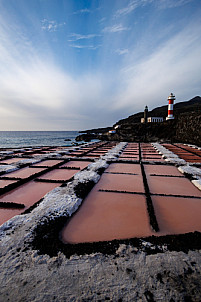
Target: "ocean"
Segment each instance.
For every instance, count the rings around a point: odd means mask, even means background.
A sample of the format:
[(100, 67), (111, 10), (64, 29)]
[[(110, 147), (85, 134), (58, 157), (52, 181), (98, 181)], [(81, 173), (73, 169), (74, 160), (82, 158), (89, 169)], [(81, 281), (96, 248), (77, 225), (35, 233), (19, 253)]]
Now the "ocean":
[[(79, 131), (0, 131), (0, 148), (19, 148), (23, 147), (42, 146), (67, 146), (71, 145), (76, 142), (75, 141), (75, 137), (79, 135)], [(69, 139), (71, 141), (65, 141), (65, 139)]]

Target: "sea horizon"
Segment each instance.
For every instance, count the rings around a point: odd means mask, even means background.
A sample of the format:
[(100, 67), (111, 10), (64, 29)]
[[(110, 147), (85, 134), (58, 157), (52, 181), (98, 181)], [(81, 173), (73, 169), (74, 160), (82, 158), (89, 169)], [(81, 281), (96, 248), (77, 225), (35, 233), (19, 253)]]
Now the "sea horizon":
[(78, 135), (80, 131), (74, 131), (58, 130), (60, 131), (52, 130), (27, 130), (29, 131), (23, 130), (1, 130), (0, 133), (0, 148), (19, 148), (26, 147), (49, 146), (67, 146), (71, 145), (75, 143), (75, 139)]

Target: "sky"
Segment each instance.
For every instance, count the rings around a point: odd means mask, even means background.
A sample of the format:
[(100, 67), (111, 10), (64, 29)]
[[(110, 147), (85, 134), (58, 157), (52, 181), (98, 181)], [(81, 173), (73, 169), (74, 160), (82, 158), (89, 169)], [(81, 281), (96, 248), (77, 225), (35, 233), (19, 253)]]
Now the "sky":
[(200, 94), (201, 84), (201, 0), (0, 0), (0, 131), (12, 130), (82, 130), (101, 127), (111, 126), (119, 120), (133, 114), (144, 110), (145, 104), (150, 109), (168, 104), (167, 98), (172, 91), (176, 95), (176, 102), (188, 100)]

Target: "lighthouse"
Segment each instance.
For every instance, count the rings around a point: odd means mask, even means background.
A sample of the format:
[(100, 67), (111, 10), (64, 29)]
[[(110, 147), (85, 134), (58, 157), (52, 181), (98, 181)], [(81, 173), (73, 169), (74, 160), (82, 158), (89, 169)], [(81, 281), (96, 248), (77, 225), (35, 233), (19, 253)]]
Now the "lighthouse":
[(148, 106), (145, 106), (144, 115), (144, 123), (147, 123), (148, 117)]
[(167, 115), (166, 120), (174, 119), (173, 112), (173, 108), (174, 100), (176, 99), (174, 95), (173, 94), (172, 92), (168, 98), (168, 103), (169, 101), (168, 106), (168, 117)]

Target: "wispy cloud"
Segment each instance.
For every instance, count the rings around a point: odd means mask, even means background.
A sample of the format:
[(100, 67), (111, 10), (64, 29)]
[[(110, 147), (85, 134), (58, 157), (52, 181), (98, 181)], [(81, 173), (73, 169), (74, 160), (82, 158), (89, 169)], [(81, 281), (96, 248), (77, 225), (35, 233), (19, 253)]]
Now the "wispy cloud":
[(106, 21), (106, 17), (102, 17), (99, 21), (99, 23), (102, 23)]
[(103, 8), (101, 7), (96, 7), (98, 8), (90, 9), (86, 8), (75, 11), (72, 13), (73, 15), (86, 14), (91, 14), (95, 12), (99, 11)]
[(73, 48), (82, 49), (96, 50), (97, 49), (101, 47), (101, 45), (95, 45), (97, 46), (91, 45), (83, 45), (73, 44), (68, 45)]
[(69, 36), (71, 38), (67, 41), (72, 42), (80, 40), (85, 40), (92, 39), (97, 37), (101, 37), (103, 35), (97, 34), (90, 34), (84, 35), (73, 33)]
[(173, 8), (185, 5), (186, 4), (192, 2), (192, 0), (176, 0), (178, 1), (172, 0), (159, 0), (158, 3), (158, 7), (162, 9)]
[(115, 17), (119, 17), (120, 16), (129, 14), (133, 11), (145, 1), (143, 0), (133, 0), (129, 2), (128, 5), (122, 8), (117, 10), (115, 14)]
[(116, 25), (105, 27), (103, 30), (103, 32), (110, 33), (115, 33), (119, 32), (126, 31), (130, 30), (130, 28), (126, 27), (121, 24), (114, 24)]
[[(143, 109), (146, 103), (151, 108), (160, 105), (167, 104), (166, 99), (170, 92), (175, 93), (178, 102), (200, 94), (201, 62), (200, 58), (201, 48), (201, 21), (198, 22), (196, 18), (192, 18), (195, 23), (189, 24), (189, 18), (185, 28), (181, 31), (175, 26), (172, 35), (165, 35), (165, 39), (160, 39), (159, 43), (150, 28), (146, 29), (153, 47), (147, 47), (148, 43), (144, 34), (141, 40), (135, 36), (135, 31), (132, 31), (132, 37), (136, 37), (137, 43), (133, 44), (127, 23), (116, 21), (108, 24), (110, 18), (108, 13), (106, 22), (102, 24), (103, 31), (99, 33), (100, 24), (97, 17), (97, 26), (92, 27), (93, 33), (84, 32), (86, 22), (78, 27), (73, 21), (71, 29), (73, 33), (67, 37), (65, 32), (60, 41), (69, 40), (68, 45), (76, 50), (63, 47), (62, 43), (50, 48), (48, 42), (52, 35), (45, 35), (46, 42), (40, 38), (44, 38), (43, 32), (36, 39), (32, 39), (30, 28), (19, 22), (5, 16), (1, 9), (0, 16), (0, 129), (5, 130), (47, 130), (80, 129), (110, 125), (119, 119)], [(44, 19), (43, 30), (53, 32), (63, 25), (55, 21)], [(134, 6), (130, 6), (125, 10), (120, 12), (119, 16), (127, 15), (134, 10)], [(158, 12), (154, 3), (165, 3), (161, 0), (153, 0), (153, 19)], [(93, 57), (93, 62), (86, 70), (84, 65), (80, 64), (81, 60), (91, 62)], [(98, 57), (93, 56), (93, 50), (102, 47)], [(133, 5), (139, 3), (150, 3), (150, 1), (129, 1)], [(187, 0), (177, 0), (180, 5), (187, 3)], [(160, 29), (164, 37), (164, 28)], [(76, 31), (85, 33), (77, 35)], [(148, 49), (147, 53), (143, 53), (144, 49)], [(77, 67), (79, 71), (74, 71)], [(128, 2), (118, 1), (122, 3)], [(37, 29), (34, 33), (38, 33)], [(108, 41), (112, 41), (111, 45)]]
[(157, 49), (156, 49), (147, 57), (138, 62), (133, 59), (129, 62), (128, 66), (124, 69), (121, 76), (124, 89), (119, 95), (118, 99), (115, 103), (115, 107), (121, 109), (128, 107), (135, 107), (135, 110), (142, 110), (142, 104), (143, 100), (146, 103), (149, 99), (149, 105), (153, 108), (154, 105), (165, 104), (167, 95), (173, 91), (176, 95), (177, 99), (181, 101), (200, 93), (201, 60), (198, 60), (198, 54), (201, 53), (201, 41), (200, 22), (187, 27), (176, 35), (172, 37)]
[(85, 9), (78, 10), (72, 13), (75, 15), (78, 14), (86, 14), (94, 12), (93, 11), (89, 9), (85, 8)]
[[(79, 118), (83, 120), (88, 120), (87, 111), (83, 114), (86, 102), (92, 102), (94, 97), (98, 100), (102, 93), (102, 86), (100, 78), (94, 75), (89, 75), (74, 77), (54, 64), (49, 53), (47, 53), (45, 58), (39, 55), (26, 36), (20, 30), (19, 25), (17, 28), (13, 25), (8, 27), (4, 26), (6, 22), (0, 18), (0, 112), (0, 128), (4, 130), (13, 130), (17, 127), (18, 130), (63, 129), (65, 125), (69, 129), (77, 129), (82, 126), (79, 122)], [(95, 46), (89, 45), (89, 49), (95, 49)]]
[(56, 22), (58, 21), (52, 20), (43, 19), (41, 22), (42, 26), (41, 27), (42, 30), (50, 32), (54, 32), (57, 31), (57, 30), (67, 24), (65, 22), (61, 23)]
[(148, 5), (152, 3), (157, 7), (161, 9), (173, 8), (177, 7), (182, 6), (190, 2), (192, 2), (192, 0), (131, 0), (128, 4), (120, 9), (117, 10), (114, 16), (115, 18), (127, 15), (131, 13), (139, 7), (142, 7)]
[(118, 49), (114, 52), (120, 55), (125, 55), (129, 53), (129, 50), (127, 49)]

